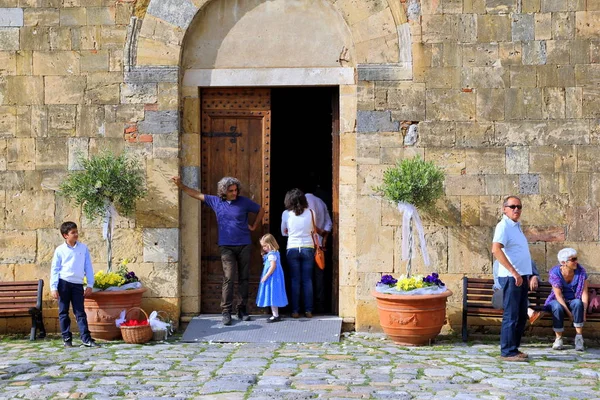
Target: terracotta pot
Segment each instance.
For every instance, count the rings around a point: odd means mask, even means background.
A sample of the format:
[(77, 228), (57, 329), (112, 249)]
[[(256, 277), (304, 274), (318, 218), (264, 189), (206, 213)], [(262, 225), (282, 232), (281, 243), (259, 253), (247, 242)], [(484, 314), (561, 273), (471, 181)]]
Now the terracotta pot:
[(377, 306), (379, 314), (381, 327), (390, 339), (399, 344), (410, 346), (426, 345), (439, 334), (445, 320), (447, 298), (453, 294), (448, 290), (440, 294), (422, 295), (399, 295), (385, 294), (373, 291), (372, 295), (377, 299)]
[[(104, 291), (96, 292), (85, 298), (85, 310), (91, 335), (93, 339), (114, 340), (121, 338), (120, 328), (116, 327), (115, 321), (119, 316), (122, 310), (128, 310), (133, 307), (140, 307), (143, 293), (148, 289), (143, 287), (139, 289), (116, 291)], [(138, 315), (139, 311), (132, 311), (127, 315), (128, 319), (139, 319)]]

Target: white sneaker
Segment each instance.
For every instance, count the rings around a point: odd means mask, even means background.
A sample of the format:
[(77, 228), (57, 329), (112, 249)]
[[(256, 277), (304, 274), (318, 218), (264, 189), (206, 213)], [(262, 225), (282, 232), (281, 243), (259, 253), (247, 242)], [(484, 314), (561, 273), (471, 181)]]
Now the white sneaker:
[(560, 338), (556, 338), (552, 347), (553, 350), (564, 350), (563, 341), (562, 337)]
[(584, 351), (584, 340), (582, 335), (576, 335), (575, 338), (575, 350), (580, 351)]

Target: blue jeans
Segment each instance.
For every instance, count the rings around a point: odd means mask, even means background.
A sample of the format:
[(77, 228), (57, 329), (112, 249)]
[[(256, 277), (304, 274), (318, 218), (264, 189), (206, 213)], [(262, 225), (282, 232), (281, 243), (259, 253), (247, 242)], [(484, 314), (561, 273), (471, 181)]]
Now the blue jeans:
[[(573, 326), (577, 328), (583, 327), (584, 323), (584, 309), (582, 299), (565, 300), (565, 302), (569, 308), (573, 316)], [(554, 300), (549, 304), (552, 313), (553, 329), (556, 332), (564, 332), (564, 321), (565, 311), (561, 304), (558, 301)]]
[(312, 277), (314, 265), (314, 248), (300, 247), (302, 248), (288, 248), (286, 254), (287, 261), (291, 275), (292, 296), (292, 312), (298, 313), (300, 308), (300, 295), (302, 286), (304, 306), (304, 312), (312, 312), (313, 306), (313, 292)]
[(88, 327), (87, 318), (84, 308), (84, 293), (83, 284), (74, 284), (64, 280), (59, 279), (57, 290), (59, 297), (58, 301), (59, 309), (59, 322), (63, 340), (72, 340), (72, 334), (70, 330), (71, 321), (69, 315), (69, 307), (72, 303), (73, 310), (79, 330), (81, 340), (86, 343), (90, 341), (91, 337)]
[(522, 276), (523, 282), (518, 288), (514, 277), (499, 277), (498, 279), (503, 292), (503, 315), (500, 340), (501, 346), (501, 356), (506, 357), (517, 356), (527, 320), (528, 294), (529, 287), (528, 286), (529, 276)]

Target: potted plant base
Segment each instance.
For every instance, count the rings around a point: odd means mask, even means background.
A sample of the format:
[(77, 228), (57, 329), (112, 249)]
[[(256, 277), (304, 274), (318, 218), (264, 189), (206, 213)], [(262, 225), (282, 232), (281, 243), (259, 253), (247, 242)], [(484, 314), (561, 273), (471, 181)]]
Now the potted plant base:
[[(95, 292), (91, 295), (86, 297), (84, 305), (90, 332), (93, 339), (114, 340), (121, 338), (121, 333), (120, 328), (116, 327), (115, 320), (118, 319), (122, 310), (128, 310), (133, 307), (140, 307), (143, 294), (148, 288), (143, 287), (138, 289), (115, 291), (103, 291)], [(138, 310), (129, 314), (127, 318), (134, 319), (138, 319)]]
[(372, 295), (376, 298), (381, 327), (386, 335), (397, 344), (409, 346), (419, 346), (429, 344), (440, 332), (445, 321), (447, 298), (453, 294), (449, 289), (439, 294), (413, 295), (386, 294), (373, 291)]

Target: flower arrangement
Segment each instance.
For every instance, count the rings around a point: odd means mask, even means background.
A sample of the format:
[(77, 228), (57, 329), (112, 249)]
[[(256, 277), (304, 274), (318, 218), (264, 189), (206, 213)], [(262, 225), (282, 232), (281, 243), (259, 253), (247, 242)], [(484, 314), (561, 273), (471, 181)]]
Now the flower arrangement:
[(445, 285), (439, 277), (438, 273), (433, 273), (425, 277), (421, 275), (413, 275), (409, 277), (405, 275), (401, 275), (399, 279), (395, 279), (392, 275), (383, 275), (378, 283), (377, 281), (376, 290), (379, 292), (391, 294), (428, 294), (441, 293), (447, 290)]
[(120, 263), (117, 272), (101, 270), (94, 274), (94, 288), (101, 290), (118, 290), (135, 289), (141, 287), (140, 281), (133, 271), (129, 271), (127, 266), (129, 263), (129, 259), (125, 259)]

